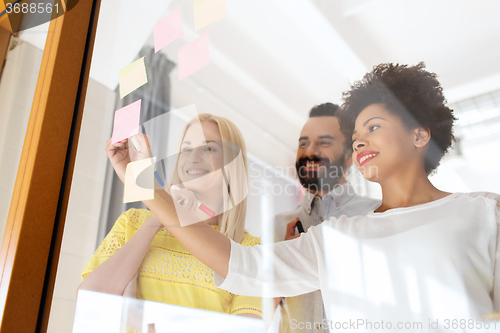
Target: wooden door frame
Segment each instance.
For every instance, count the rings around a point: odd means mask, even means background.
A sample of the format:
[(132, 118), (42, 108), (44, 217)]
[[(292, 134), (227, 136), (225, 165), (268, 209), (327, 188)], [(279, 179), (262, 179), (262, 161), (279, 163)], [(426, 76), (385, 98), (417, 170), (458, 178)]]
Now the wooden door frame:
[(51, 21), (44, 50), (24, 143), (0, 253), (0, 305), (3, 309), (0, 319), (0, 333), (23, 332), (46, 332), (63, 233), (84, 104), (100, 5), (100, 0), (80, 0), (72, 10)]

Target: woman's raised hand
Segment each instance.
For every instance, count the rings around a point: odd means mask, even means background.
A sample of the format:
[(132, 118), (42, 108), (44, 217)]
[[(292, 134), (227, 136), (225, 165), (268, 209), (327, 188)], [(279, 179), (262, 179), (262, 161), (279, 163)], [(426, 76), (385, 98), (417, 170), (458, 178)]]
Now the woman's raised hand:
[(124, 182), (125, 177), (126, 165), (130, 162), (130, 158), (128, 150), (128, 140), (123, 141), (115, 143), (111, 143), (112, 139), (111, 138), (107, 140), (105, 150), (110, 162), (121, 181)]
[(132, 144), (131, 139), (127, 139), (113, 144), (111, 138), (107, 140), (105, 151), (115, 171), (122, 182), (124, 182), (127, 163), (152, 157), (148, 136), (141, 134), (137, 134), (135, 137), (140, 145), (140, 151), (136, 150)]

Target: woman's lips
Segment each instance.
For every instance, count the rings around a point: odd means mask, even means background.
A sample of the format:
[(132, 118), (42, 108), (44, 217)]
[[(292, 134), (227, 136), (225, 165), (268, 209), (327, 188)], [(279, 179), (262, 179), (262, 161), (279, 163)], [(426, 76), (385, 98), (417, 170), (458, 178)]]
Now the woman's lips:
[(360, 167), (367, 163), (377, 156), (379, 153), (372, 151), (365, 151), (367, 152), (362, 152), (357, 155), (357, 157), (358, 163)]
[(210, 172), (209, 170), (200, 168), (189, 168), (185, 171), (187, 175), (192, 176), (197, 176), (206, 174)]

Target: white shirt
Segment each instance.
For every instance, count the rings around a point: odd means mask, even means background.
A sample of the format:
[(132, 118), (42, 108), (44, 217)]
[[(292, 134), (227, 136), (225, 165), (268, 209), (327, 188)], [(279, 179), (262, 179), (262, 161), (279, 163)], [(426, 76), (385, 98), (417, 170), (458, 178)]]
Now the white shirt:
[[(343, 215), (349, 216), (364, 215), (380, 206), (380, 200), (376, 200), (356, 195), (353, 187), (347, 182), (338, 185), (331, 191), (323, 196), (322, 198), (306, 191), (303, 197), (303, 201), (292, 211), (276, 215), (274, 224), (275, 230), (275, 242), (283, 241), (285, 237), (286, 229), (287, 224), (295, 218), (299, 217), (306, 232), (310, 226), (315, 226), (332, 217), (338, 218)], [(298, 332), (291, 327), (305, 326), (299, 331), (303, 333), (324, 333), (329, 332), (328, 328), (321, 324), (326, 317), (320, 290), (314, 292), (297, 296), (284, 298), (281, 304), (281, 319), (279, 333), (285, 333)]]
[[(379, 325), (391, 325), (392, 330), (399, 325), (415, 323), (417, 328), (406, 328), (404, 332), (452, 332), (457, 330), (447, 329), (452, 320), (477, 320), (481, 317), (500, 311), (500, 250), (498, 246), (500, 234), (500, 196), (493, 193), (455, 193), (441, 199), (417, 206), (392, 209), (382, 213), (370, 213), (364, 216), (333, 218), (318, 226), (310, 228), (308, 232), (294, 240), (249, 248), (245, 248), (232, 241), (228, 275), (225, 280), (215, 274), (214, 281), (218, 287), (240, 295), (259, 296), (262, 290), (262, 253), (269, 250), (274, 267), (273, 294), (268, 296), (293, 296), (321, 289), (330, 329), (344, 325), (343, 332), (384, 332)], [(428, 326), (438, 320), (439, 329), (430, 330)]]

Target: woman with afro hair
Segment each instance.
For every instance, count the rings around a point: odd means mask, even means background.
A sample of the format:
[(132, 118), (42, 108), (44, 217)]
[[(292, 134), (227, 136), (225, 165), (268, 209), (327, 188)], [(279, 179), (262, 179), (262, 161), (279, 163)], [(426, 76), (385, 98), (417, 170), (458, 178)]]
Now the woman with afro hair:
[[(332, 330), (381, 331), (444, 331), (494, 328), (481, 320), (500, 310), (500, 196), (493, 193), (448, 193), (435, 188), (427, 177), (436, 168), (453, 141), (452, 127), (455, 119), (452, 110), (447, 107), (439, 81), (421, 63), (415, 66), (383, 64), (377, 66), (343, 94), (344, 102), (340, 116), (340, 124), (347, 141), (352, 142), (353, 161), (366, 179), (381, 184), (383, 197), (381, 206), (365, 216), (332, 218), (295, 239), (273, 244), (246, 248), (201, 223), (180, 228), (171, 198), (165, 191), (157, 191), (154, 200), (144, 202), (186, 248), (216, 273), (214, 281), (219, 287), (236, 294), (253, 296), (293, 296), (321, 289), (329, 320), (319, 323), (290, 323), (291, 328), (306, 328), (321, 325)], [(264, 259), (274, 265), (272, 280), (265, 277)], [(268, 295), (261, 295), (264, 280), (267, 284)]]

